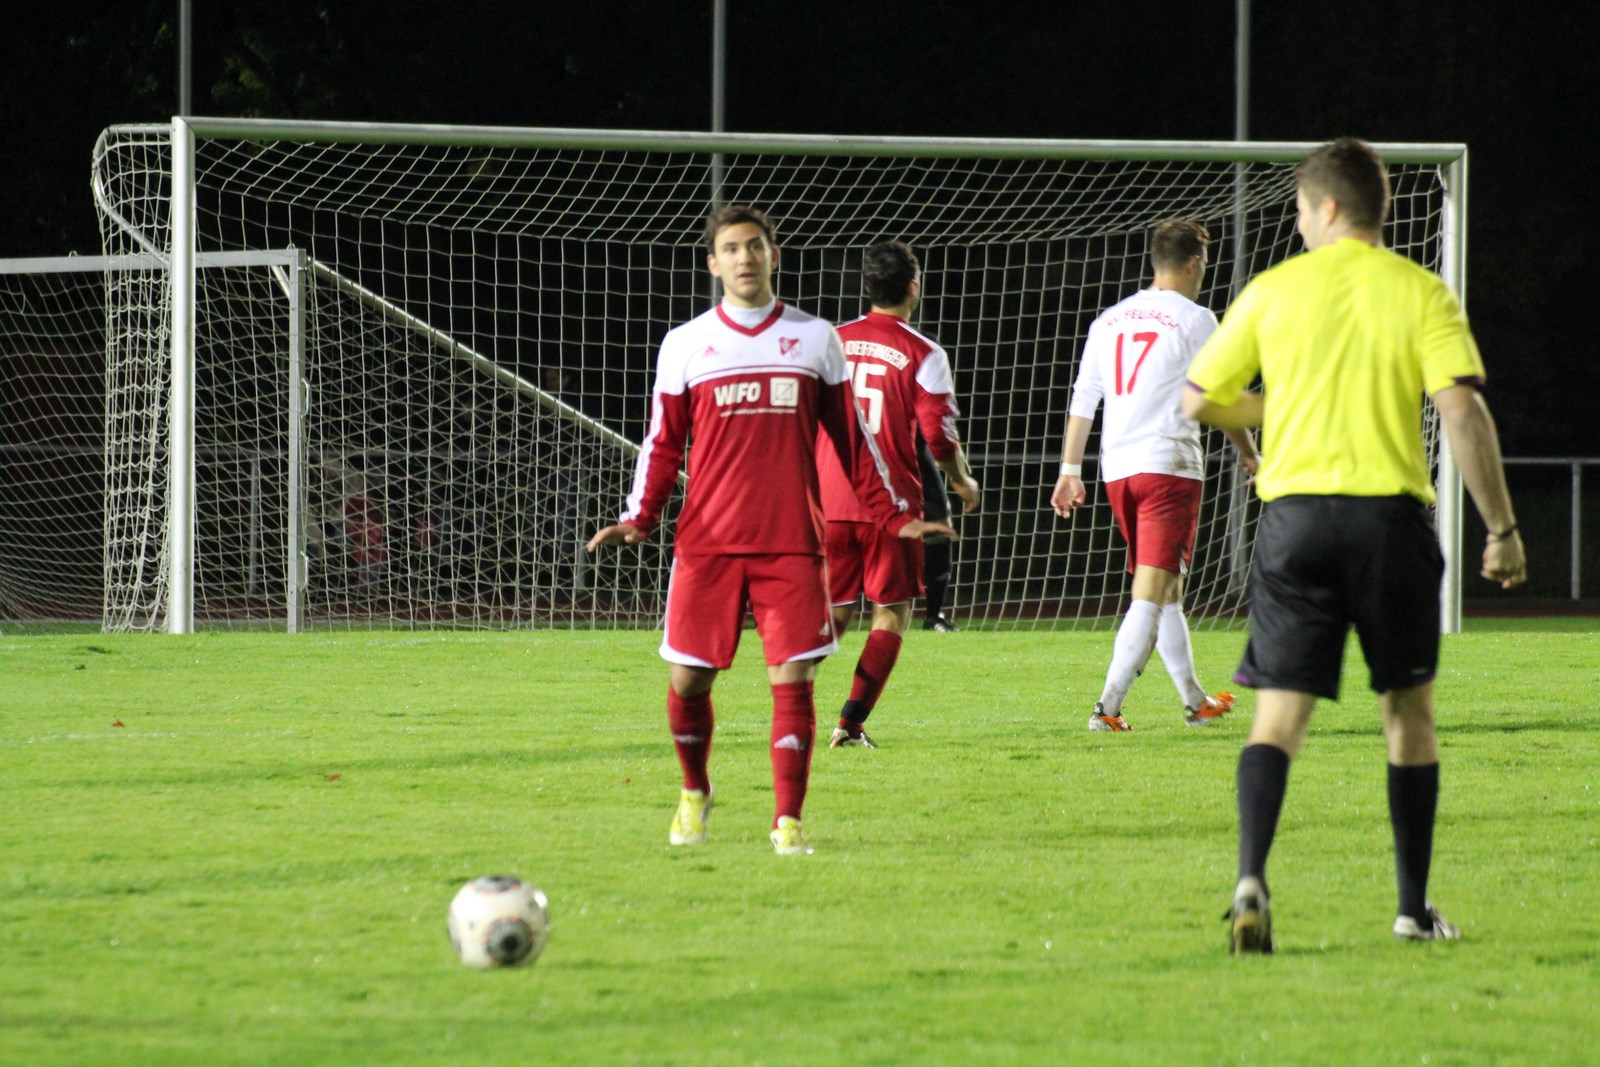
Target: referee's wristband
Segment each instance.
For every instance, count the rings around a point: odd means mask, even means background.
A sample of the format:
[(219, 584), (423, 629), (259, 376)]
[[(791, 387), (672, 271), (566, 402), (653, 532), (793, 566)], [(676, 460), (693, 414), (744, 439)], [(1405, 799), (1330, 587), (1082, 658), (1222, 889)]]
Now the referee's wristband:
[(1502, 541), (1518, 531), (1518, 524), (1514, 523), (1509, 527), (1501, 532), (1488, 531), (1487, 538), (1492, 541)]
[(1060, 465), (1060, 476), (1068, 476), (1081, 477), (1082, 471), (1082, 463), (1074, 463), (1062, 462)]

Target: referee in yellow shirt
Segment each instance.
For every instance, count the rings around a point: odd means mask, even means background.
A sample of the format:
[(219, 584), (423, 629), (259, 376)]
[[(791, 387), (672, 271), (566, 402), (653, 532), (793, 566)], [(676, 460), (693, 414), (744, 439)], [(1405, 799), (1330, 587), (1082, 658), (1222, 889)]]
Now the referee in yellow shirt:
[[(1441, 553), (1428, 508), (1434, 499), (1422, 434), (1422, 394), (1433, 398), (1462, 477), (1489, 531), (1481, 572), (1507, 589), (1525, 580), (1526, 562), (1501, 464), (1497, 432), (1479, 390), (1485, 381), (1482, 361), (1459, 303), (1435, 274), (1381, 247), (1390, 190), (1384, 162), (1364, 141), (1345, 137), (1314, 150), (1298, 167), (1298, 228), (1308, 251), (1260, 275), (1244, 289), (1191, 367), (1182, 406), (1189, 416), (1225, 429), (1262, 428), (1262, 458), (1255, 485), (1264, 504), (1251, 579), (1251, 633), (1236, 680), (1257, 690), (1255, 719), (1236, 771), (1240, 832), (1239, 878), (1230, 915), (1230, 945), (1233, 952), (1273, 951), (1265, 866), (1286, 791), (1289, 764), (1302, 745), (1317, 698), (1338, 699), (1345, 636), (1355, 627), (1381, 709), (1388, 754), (1388, 790), (1399, 898), (1394, 935), (1413, 940), (1454, 939), (1460, 934), (1426, 899), (1439, 780), (1432, 691), (1439, 653)], [(1245, 391), (1259, 373), (1263, 392)]]

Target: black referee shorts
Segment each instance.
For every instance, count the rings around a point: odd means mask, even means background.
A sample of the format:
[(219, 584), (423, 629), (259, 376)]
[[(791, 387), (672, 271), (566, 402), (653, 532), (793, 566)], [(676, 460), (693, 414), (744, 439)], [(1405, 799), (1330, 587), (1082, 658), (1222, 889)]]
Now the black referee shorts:
[(1380, 693), (1416, 686), (1435, 677), (1439, 653), (1441, 552), (1427, 506), (1412, 497), (1289, 496), (1266, 503), (1258, 528), (1251, 579), (1250, 635), (1236, 681), (1255, 688), (1294, 690), (1337, 701), (1346, 636), (1354, 626), (1369, 670), (1371, 689)]

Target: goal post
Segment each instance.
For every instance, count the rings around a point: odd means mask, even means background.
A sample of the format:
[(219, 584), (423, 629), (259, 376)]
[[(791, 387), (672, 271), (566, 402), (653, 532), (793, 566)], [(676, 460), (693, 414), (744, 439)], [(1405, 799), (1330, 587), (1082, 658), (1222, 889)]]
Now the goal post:
[[(1464, 486), (1446, 435), (1435, 426), (1435, 471), (1437, 523), (1445, 569), (1441, 585), (1441, 630), (1447, 634), (1461, 631), (1463, 578), (1471, 569), (1463, 555), (1465, 500)], [(1449, 289), (1466, 305), (1467, 197), (1467, 155), (1464, 147), (1443, 166), (1442, 235), (1437, 269)]]
[[(917, 324), (951, 351), (964, 437), (986, 488), (985, 508), (964, 520), (951, 598), (969, 626), (1052, 628), (1111, 625), (1128, 596), (1125, 557), (1090, 460), (1091, 505), (1067, 524), (1046, 507), (1083, 332), (1099, 310), (1148, 282), (1147, 232), (1164, 217), (1196, 217), (1213, 231), (1213, 271), (1200, 300), (1221, 314), (1234, 276), (1248, 277), (1296, 252), (1293, 169), (1312, 143), (1071, 141), (678, 133), (187, 118), (166, 127), (114, 127), (102, 135), (94, 170), (106, 250), (170, 249), (171, 274), (165, 290), (112, 294), (115, 314), (160, 318), (152, 336), (117, 346), (112, 360), (167, 381), (157, 417), (171, 435), (170, 462), (240, 436), (282, 442), (284, 494), (303, 500), (306, 535), (299, 610), (305, 626), (655, 626), (665, 593), (671, 520), (653, 545), (586, 560), (579, 535), (615, 519), (645, 428), (655, 349), (666, 329), (704, 310), (709, 299), (699, 229), (713, 198), (754, 202), (774, 213), (779, 229), (781, 298), (837, 322), (860, 313), (859, 251), (874, 240), (899, 236), (919, 251), (927, 278)], [(281, 414), (223, 386), (228, 375), (287, 376), (282, 340), (215, 321), (217, 314), (264, 323), (253, 290), (210, 303), (193, 288), (200, 256), (250, 248), (293, 248), (306, 258), (300, 415)], [(202, 470), (197, 489), (176, 466), (167, 473), (168, 510), (151, 529), (162, 541), (166, 630), (255, 621), (254, 604), (209, 592), (231, 582), (212, 533), (241, 495)], [(1462, 295), (1465, 242), (1465, 146), (1381, 143), (1396, 189), (1387, 243), (1439, 273)], [(1197, 625), (1228, 625), (1240, 616), (1256, 508), (1247, 494), (1226, 491), (1228, 460), (1218, 434), (1208, 433), (1208, 491), (1188, 598)], [(1447, 453), (1439, 451), (1441, 539), (1451, 564), (1444, 597), (1446, 630), (1458, 626), (1460, 494)], [(305, 421), (304, 454), (288, 456), (295, 418)]]

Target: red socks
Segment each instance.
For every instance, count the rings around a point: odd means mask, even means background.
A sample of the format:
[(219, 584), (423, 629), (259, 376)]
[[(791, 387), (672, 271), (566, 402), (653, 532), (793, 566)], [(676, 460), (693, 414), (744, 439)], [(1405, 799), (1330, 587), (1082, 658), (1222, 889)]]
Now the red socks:
[[(799, 818), (807, 789), (812, 751), (816, 733), (813, 685), (810, 681), (772, 686), (774, 706), (771, 731), (771, 753), (775, 799), (774, 827), (778, 816)], [(669, 689), (668, 712), (674, 744), (684, 775), (684, 788), (710, 792), (707, 764), (713, 729), (713, 710), (710, 692), (685, 699)]]
[(691, 697), (680, 697), (669, 686), (668, 703), (669, 721), (676, 751), (684, 774), (684, 788), (709, 792), (710, 788), (707, 766), (713, 731), (714, 717), (710, 691)]
[(772, 686), (774, 708), (771, 731), (771, 754), (775, 799), (774, 828), (778, 817), (787, 816), (799, 819), (807, 788), (812, 751), (816, 733), (813, 682), (797, 682)]
[(855, 670), (853, 683), (845, 712), (841, 717), (840, 727), (849, 729), (853, 736), (860, 732), (860, 724), (864, 722), (881, 695), (898, 658), (903, 642), (902, 635), (892, 630), (870, 630)]

